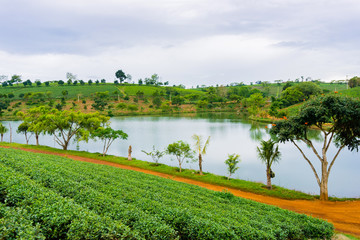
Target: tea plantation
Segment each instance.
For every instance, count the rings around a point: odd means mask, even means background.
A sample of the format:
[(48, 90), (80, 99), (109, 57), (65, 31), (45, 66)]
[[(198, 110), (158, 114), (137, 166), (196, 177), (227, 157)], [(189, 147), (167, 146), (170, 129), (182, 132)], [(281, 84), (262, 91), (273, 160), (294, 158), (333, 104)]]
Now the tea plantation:
[(192, 239), (329, 239), (333, 233), (333, 225), (328, 222), (275, 207), (236, 197), (226, 192), (216, 192), (190, 185), (137, 172), (101, 165), (79, 162), (56, 156), (37, 154), (9, 149), (0, 149), (0, 239)]

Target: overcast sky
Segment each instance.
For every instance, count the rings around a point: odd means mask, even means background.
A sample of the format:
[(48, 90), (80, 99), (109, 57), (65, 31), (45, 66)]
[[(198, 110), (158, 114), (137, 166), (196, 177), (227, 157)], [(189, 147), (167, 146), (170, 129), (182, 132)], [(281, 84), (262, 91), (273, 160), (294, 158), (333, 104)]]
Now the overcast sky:
[(22, 74), (23, 80), (28, 79), (45, 81), (65, 78), (67, 72), (72, 72), (83, 80), (104, 78), (109, 82), (113, 82), (118, 68), (131, 75), (136, 83), (139, 78), (149, 77), (156, 72), (163, 81), (168, 81), (172, 84), (183, 84), (187, 86), (225, 84), (236, 82), (274, 81), (278, 79), (293, 80), (301, 76), (324, 80), (343, 79), (360, 74), (360, 0), (150, 0), (63, 0), (59, 1), (39, 0), (0, 0), (0, 75)]

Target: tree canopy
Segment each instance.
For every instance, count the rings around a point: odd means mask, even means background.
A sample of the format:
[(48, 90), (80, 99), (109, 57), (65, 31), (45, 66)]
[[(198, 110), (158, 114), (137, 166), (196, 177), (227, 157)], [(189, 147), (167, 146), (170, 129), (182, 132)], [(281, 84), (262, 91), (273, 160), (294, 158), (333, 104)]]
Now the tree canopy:
[[(277, 122), (272, 128), (270, 132), (281, 142), (292, 142), (300, 152), (306, 161), (308, 162), (314, 173), (320, 189), (320, 197), (323, 201), (328, 199), (328, 187), (327, 189), (328, 178), (332, 167), (341, 150), (346, 147), (351, 151), (358, 150), (360, 142), (360, 126), (359, 122), (360, 116), (360, 101), (348, 97), (344, 97), (337, 95), (322, 96), (305, 103), (298, 113), (298, 114), (288, 119)], [(311, 148), (321, 163), (321, 176), (317, 173), (311, 160), (305, 155), (297, 141), (301, 141)], [(313, 126), (317, 127), (322, 132), (324, 141), (321, 151), (316, 150), (309, 136), (309, 129)], [(338, 150), (328, 166), (327, 152), (332, 142), (334, 142)]]

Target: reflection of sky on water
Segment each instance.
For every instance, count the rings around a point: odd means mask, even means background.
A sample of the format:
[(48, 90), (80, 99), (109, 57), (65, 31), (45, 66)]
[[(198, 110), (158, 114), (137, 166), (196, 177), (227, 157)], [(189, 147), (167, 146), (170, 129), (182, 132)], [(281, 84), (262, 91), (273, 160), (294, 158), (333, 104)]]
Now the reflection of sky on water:
[[(116, 140), (109, 150), (109, 154), (121, 156), (127, 156), (128, 145), (132, 145), (134, 158), (150, 161), (153, 160), (140, 150), (151, 151), (153, 145), (158, 149), (165, 149), (168, 144), (180, 140), (193, 144), (192, 135), (197, 134), (204, 137), (211, 136), (210, 144), (207, 153), (204, 157), (203, 170), (221, 175), (227, 175), (227, 170), (224, 162), (228, 154), (236, 153), (240, 155), (241, 161), (239, 170), (232, 177), (259, 182), (266, 182), (265, 167), (257, 157), (256, 149), (261, 139), (269, 139), (266, 129), (266, 124), (251, 122), (241, 119), (226, 115), (203, 114), (200, 118), (193, 115), (186, 117), (175, 116), (169, 117), (117, 117), (111, 119), (111, 127), (115, 129), (121, 129), (129, 135), (128, 140)], [(274, 184), (311, 193), (318, 194), (319, 190), (313, 172), (294, 145), (288, 143), (279, 145), (282, 156), (279, 164), (272, 166), (276, 176), (273, 180)], [(340, 154), (332, 169), (329, 181), (329, 194), (341, 197), (360, 197), (360, 188), (352, 187), (360, 182), (360, 177), (358, 173), (360, 168), (359, 153), (349, 151), (344, 149)], [(102, 142), (89, 141), (89, 143), (80, 142), (80, 150), (92, 152), (102, 152)], [(24, 136), (17, 134), (16, 130), (20, 122), (13, 121), (13, 142), (25, 143)], [(310, 149), (300, 144), (317, 169), (320, 169), (319, 161)], [(47, 145), (53, 147), (58, 147), (52, 136), (40, 136), (40, 144)], [(166, 155), (159, 162), (173, 166), (177, 166), (177, 162), (174, 157)], [(312, 135), (320, 140), (315, 143), (317, 150), (321, 148), (321, 136), (318, 131), (313, 131)], [(198, 163), (183, 163), (185, 168), (198, 169)], [(329, 161), (336, 152), (336, 148), (332, 145), (328, 154)], [(71, 143), (70, 149), (76, 149), (76, 143)], [(5, 134), (4, 140), (9, 142), (9, 134)], [(35, 138), (31, 137), (30, 144), (35, 144)], [(2, 123), (8, 126), (8, 121)]]

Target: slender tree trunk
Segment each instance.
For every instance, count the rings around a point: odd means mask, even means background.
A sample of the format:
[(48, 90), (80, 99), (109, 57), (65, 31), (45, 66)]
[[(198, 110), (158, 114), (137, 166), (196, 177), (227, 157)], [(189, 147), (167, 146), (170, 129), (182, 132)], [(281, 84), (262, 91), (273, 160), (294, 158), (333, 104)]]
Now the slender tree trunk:
[(128, 160), (131, 161), (132, 159), (131, 153), (132, 155), (132, 148), (130, 144), (128, 151)]
[(179, 172), (182, 172), (181, 163), (180, 159), (179, 162)]
[(200, 152), (199, 155), (199, 167), (200, 173), (198, 174), (203, 175), (202, 166), (202, 156)]
[(328, 164), (326, 160), (325, 159), (322, 163), (322, 177), (320, 185), (320, 200), (323, 201), (327, 201), (328, 199), (328, 173), (327, 166)]
[(36, 143), (37, 147), (39, 144), (39, 134), (37, 133), (35, 133)]
[(271, 171), (271, 170), (269, 166), (268, 165), (266, 169), (267, 181), (267, 188), (271, 190), (272, 190), (271, 177), (271, 173), (270, 175)]
[(3, 138), (4, 134), (1, 134), (1, 142), (3, 142)]
[(10, 143), (12, 143), (12, 128), (10, 123), (9, 122), (10, 134)]

